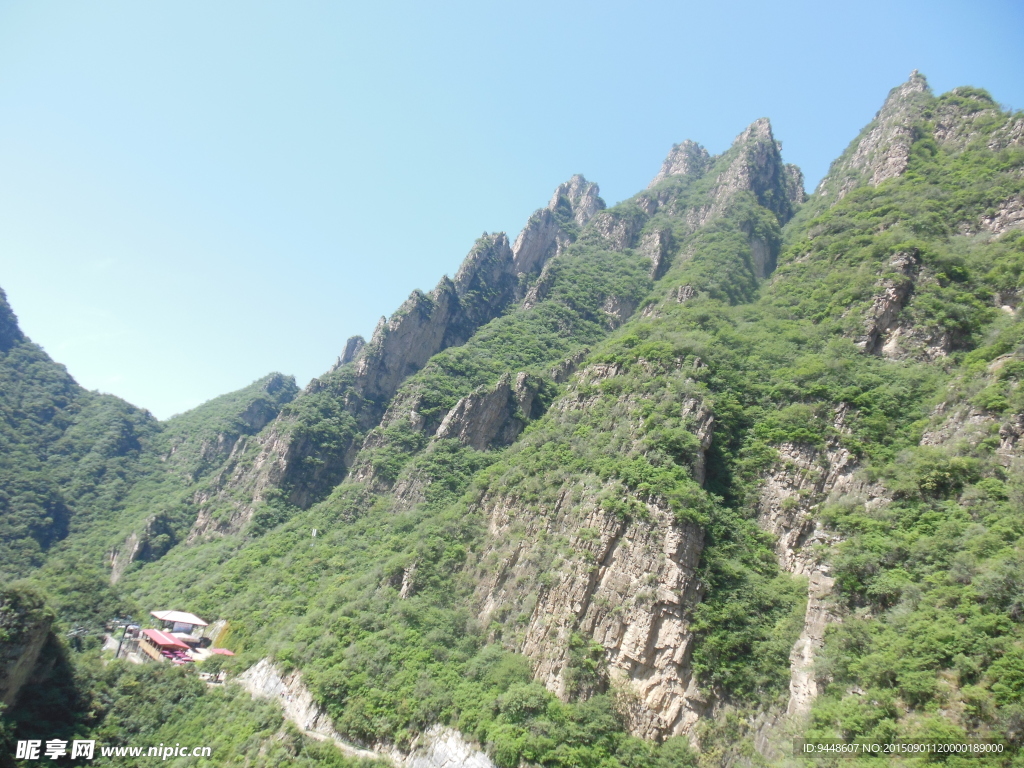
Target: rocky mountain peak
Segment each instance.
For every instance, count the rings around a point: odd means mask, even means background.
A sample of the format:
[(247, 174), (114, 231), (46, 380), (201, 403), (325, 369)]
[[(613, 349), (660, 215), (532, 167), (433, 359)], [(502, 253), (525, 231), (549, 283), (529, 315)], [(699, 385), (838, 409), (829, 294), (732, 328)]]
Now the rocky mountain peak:
[(660, 170), (648, 186), (650, 189), (669, 176), (700, 176), (711, 166), (711, 157), (705, 148), (692, 140), (685, 140), (684, 142), (674, 145), (664, 161)]
[(596, 183), (587, 181), (583, 175), (576, 173), (570, 180), (559, 185), (554, 192), (552, 197), (548, 204), (547, 209), (553, 212), (558, 211), (560, 206), (568, 205), (571, 216), (580, 227), (584, 226), (597, 211), (605, 209), (605, 203), (599, 196), (599, 188)]
[(768, 117), (762, 117), (757, 119), (746, 128), (734, 141), (733, 146), (744, 144), (751, 141), (758, 142), (775, 142), (770, 121)]
[(459, 296), (464, 296), (471, 291), (485, 289), (509, 274), (513, 258), (508, 239), (505, 233), (484, 234), (478, 240), (459, 268), (454, 279), (454, 285)]
[(714, 207), (722, 208), (733, 194), (743, 191), (753, 192), (760, 203), (778, 216), (780, 223), (785, 223), (792, 216), (794, 203), (803, 202), (802, 174), (796, 166), (785, 164), (782, 159), (780, 144), (775, 140), (769, 118), (759, 118), (738, 135), (726, 157), (732, 152), (733, 159), (721, 174), (712, 195), (715, 201)]
[(342, 365), (355, 359), (355, 358), (365, 345), (365, 341), (362, 336), (356, 335), (349, 338), (346, 343), (342, 354), (339, 359), (339, 365)]
[[(477, 328), (500, 314), (513, 299), (518, 281), (513, 265), (513, 253), (505, 233), (483, 234), (467, 255), (453, 280), (444, 277), (429, 294), (416, 290), (390, 318), (381, 318), (364, 353), (358, 355), (356, 381), (364, 396), (380, 404), (393, 396), (401, 382), (421, 368), (432, 355), (450, 346), (462, 344)], [(375, 411), (363, 415), (368, 425), (381, 415)]]
[(599, 195), (599, 188), (597, 184), (586, 180), (584, 176), (577, 174), (556, 188), (546, 208), (540, 209), (534, 213), (518, 236), (512, 248), (513, 258), (513, 271), (516, 275), (537, 273), (547, 261), (576, 239), (573, 223), (581, 229), (599, 212), (605, 208), (605, 203)]
[(886, 100), (874, 119), (861, 133), (834, 164), (819, 186), (818, 191), (822, 197), (831, 199), (833, 204), (844, 197), (849, 191), (862, 183), (877, 185), (890, 178), (901, 175), (907, 166), (914, 137), (913, 125), (921, 119), (924, 108), (931, 98), (931, 91), (924, 76), (915, 69), (906, 82), (891, 90)]

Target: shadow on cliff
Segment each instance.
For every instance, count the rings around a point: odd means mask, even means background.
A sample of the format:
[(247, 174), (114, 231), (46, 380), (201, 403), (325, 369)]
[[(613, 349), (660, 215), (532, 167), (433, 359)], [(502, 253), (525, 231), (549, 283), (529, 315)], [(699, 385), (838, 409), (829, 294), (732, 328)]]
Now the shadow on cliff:
[[(53, 739), (70, 740), (81, 737), (93, 723), (96, 708), (88, 695), (82, 692), (88, 689), (72, 662), (69, 650), (57, 636), (50, 631), (31, 676), (19, 693), (14, 704), (0, 714), (0, 768), (16, 765), (13, 758), (17, 741), (31, 739), (45, 741)], [(58, 764), (87, 764), (77, 760), (68, 762), (66, 758)]]

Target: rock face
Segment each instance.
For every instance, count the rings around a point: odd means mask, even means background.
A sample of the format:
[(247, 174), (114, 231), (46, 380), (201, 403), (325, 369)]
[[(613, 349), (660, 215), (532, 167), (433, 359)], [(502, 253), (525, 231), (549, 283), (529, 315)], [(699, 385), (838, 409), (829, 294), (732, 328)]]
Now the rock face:
[[(736, 138), (730, 150), (720, 156), (711, 157), (704, 148), (690, 140), (673, 147), (648, 189), (632, 200), (637, 210), (614, 209), (596, 214), (591, 224), (591, 235), (605, 247), (614, 250), (637, 247), (652, 260), (651, 276), (658, 280), (668, 268), (673, 245), (669, 230), (641, 233), (649, 219), (660, 211), (684, 219), (688, 233), (694, 232), (723, 215), (734, 203), (738, 194), (751, 192), (758, 202), (776, 215), (780, 225), (788, 221), (805, 197), (802, 174), (799, 169), (782, 161), (779, 145), (774, 139), (769, 119), (761, 118), (750, 125)], [(673, 188), (662, 184), (667, 178), (713, 179), (704, 203), (696, 205), (679, 198)], [(750, 237), (758, 278), (764, 278), (774, 269), (778, 246), (753, 236), (754, 225), (751, 221), (744, 229)]]
[[(926, 78), (915, 70), (907, 81), (893, 90), (873, 120), (834, 163), (818, 188), (819, 195), (833, 205), (861, 183), (876, 185), (903, 174), (909, 162), (911, 146), (920, 136), (919, 130), (927, 130), (938, 145), (951, 152), (959, 152), (983, 137), (988, 150), (996, 151), (1019, 145), (1024, 141), (1024, 118), (1013, 119), (985, 136), (984, 125), (1000, 113), (998, 106), (987, 94), (968, 87), (951, 90), (952, 99), (933, 100)], [(1020, 225), (1020, 218), (1015, 215), (1019, 205), (1011, 199), (997, 207), (1002, 210), (978, 223), (980, 229), (998, 233)]]
[[(214, 483), (229, 468), (234, 467), (252, 438), (277, 418), (283, 407), (293, 400), (298, 391), (293, 377), (275, 373), (268, 376), (243, 392), (245, 399), (239, 400), (236, 393), (227, 396), (234, 399), (230, 413), (218, 412), (219, 430), (215, 433), (201, 432), (202, 439), (180, 431), (171, 439), (169, 452), (161, 458), (166, 467), (183, 479), (186, 485), (203, 488), (212, 475)], [(120, 543), (108, 552), (111, 583), (117, 583), (133, 562), (157, 560), (181, 539), (181, 533), (165, 511), (160, 511), (149, 515), (124, 536)], [(209, 519), (208, 510), (205, 516), (200, 505), (210, 497), (207, 490), (195, 490), (192, 501), (199, 507), (197, 518)], [(199, 408), (215, 407), (215, 403), (204, 405)]]
[(917, 252), (902, 251), (895, 254), (889, 262), (889, 271), (894, 275), (882, 280), (865, 322), (864, 333), (856, 339), (856, 344), (870, 354), (880, 354), (890, 335), (897, 327), (897, 321), (913, 290), (914, 282), (919, 270), (920, 261)]
[(531, 274), (540, 270), (546, 262), (559, 253), (569, 244), (575, 240), (576, 235), (572, 223), (577, 229), (585, 226), (596, 213), (606, 207), (599, 195), (598, 185), (588, 181), (581, 175), (576, 175), (556, 189), (547, 207), (535, 212), (517, 238), (513, 247), (513, 268), (516, 274)]
[[(367, 430), (379, 423), (388, 402), (406, 378), (420, 369), (430, 357), (448, 346), (462, 344), (477, 328), (500, 313), (513, 300), (519, 277), (512, 271), (513, 254), (504, 233), (482, 237), (467, 257), (453, 281), (445, 277), (430, 294), (416, 291), (389, 319), (381, 318), (370, 342), (363, 346), (357, 336), (350, 340), (334, 371), (349, 362), (355, 362), (354, 381), (348, 382), (314, 379), (302, 396), (326, 398), (341, 403), (341, 410), (349, 412), (361, 430)], [(245, 528), (269, 489), (289, 486), (288, 502), (306, 508), (343, 478), (359, 445), (355, 433), (342, 448), (320, 458), (310, 476), (298, 476), (307, 470), (306, 458), (318, 455), (319, 445), (307, 434), (297, 434), (292, 422), (278, 420), (256, 438), (250, 458), (243, 449), (230, 457), (213, 490), (200, 492), (194, 502), (200, 507), (188, 541), (195, 541), (212, 533), (229, 534)], [(214, 519), (211, 506), (214, 501), (225, 503), (235, 508), (229, 515)]]
[(343, 351), (329, 371), (332, 372), (344, 365), (354, 360), (365, 345), (365, 341), (362, 336), (357, 335), (351, 337), (347, 340)]
[[(516, 299), (527, 309), (544, 299), (550, 287), (549, 260), (574, 240), (583, 226), (609, 249), (619, 250), (634, 247), (647, 220), (663, 206), (670, 215), (676, 202), (653, 191), (640, 196), (636, 215), (605, 211), (596, 185), (577, 175), (557, 188), (547, 207), (535, 213), (512, 247), (504, 234), (486, 235), (477, 242), (452, 281), (445, 277), (431, 293), (416, 292), (389, 318), (381, 318), (370, 342), (362, 346), (352, 338), (334, 370), (348, 362), (354, 363), (354, 381), (336, 393), (363, 435), (383, 420), (389, 402), (403, 382), (440, 350), (464, 343), (477, 328), (501, 314)], [(799, 172), (783, 163), (768, 120), (762, 118), (746, 129), (725, 156), (713, 158), (691, 141), (675, 147), (663, 166), (664, 177), (716, 173), (708, 204), (686, 214), (693, 230), (725, 213), (737, 193), (751, 193), (785, 222), (803, 196)], [(189, 540), (195, 540), (214, 529), (225, 534), (245, 527), (268, 488), (290, 487), (288, 502), (306, 508), (344, 477), (359, 446), (355, 436), (328, 456), (318, 456), (313, 478), (296, 475), (318, 448), (307, 438), (294, 438), (286, 424), (272, 426), (257, 438), (255, 458), (238, 462), (236, 469), (224, 473), (221, 489), (249, 487), (243, 495), (254, 500), (216, 523), (201, 509)], [(481, 393), (458, 404), (442, 434), (456, 436), (467, 444), (504, 444), (514, 438), (521, 426), (499, 415), (498, 394), (483, 398)], [(641, 246), (651, 259), (652, 277), (660, 277), (670, 265), (673, 242), (668, 229), (646, 234)], [(756, 273), (763, 278), (774, 268), (777, 245), (750, 235)], [(626, 321), (637, 307), (610, 296), (604, 310), (610, 329)], [(314, 380), (303, 396), (323, 395), (329, 388), (325, 381)], [(217, 490), (199, 501), (238, 496)], [(539, 279), (523, 294), (526, 277), (539, 271)], [(479, 427), (470, 427), (469, 412), (481, 420)]]
[(486, 754), (463, 739), (457, 731), (438, 725), (432, 726), (414, 740), (409, 751), (403, 751), (392, 745), (380, 743), (371, 749), (363, 748), (345, 741), (335, 729), (327, 714), (316, 704), (311, 693), (302, 682), (301, 673), (296, 670), (284, 675), (269, 658), (265, 658), (236, 678), (236, 682), (244, 687), (253, 697), (275, 700), (281, 704), (284, 716), (300, 728), (305, 734), (314, 738), (332, 741), (346, 755), (354, 758), (383, 759), (400, 768), (495, 768)]
[(151, 560), (163, 555), (174, 542), (174, 532), (166, 519), (161, 515), (150, 515), (140, 529), (132, 532), (121, 545), (112, 551), (109, 556), (109, 564), (111, 569), (110, 582), (115, 585), (120, 579), (129, 565), (137, 560)]
[(393, 396), (402, 382), (422, 367), (431, 356), (448, 347), (462, 344), (480, 326), (498, 316), (514, 300), (519, 281), (515, 266), (515, 257), (506, 236), (500, 233), (482, 237), (464, 261), (453, 280), (443, 279), (429, 295), (417, 291), (388, 319), (381, 318), (371, 340), (357, 358), (355, 386), (365, 400), (378, 404), (377, 408), (367, 410), (359, 416), (364, 424), (376, 423), (383, 414), (383, 404)]
[(738, 136), (733, 145), (736, 156), (726, 169), (711, 192), (712, 204), (707, 215), (712, 216), (723, 212), (732, 195), (741, 191), (751, 191), (760, 203), (778, 216), (780, 222), (788, 221), (792, 217), (794, 206), (803, 196), (802, 185), (796, 189), (793, 184), (803, 176), (795, 166), (787, 166), (782, 160), (778, 143), (774, 139), (770, 122), (767, 118), (759, 118)]
[[(415, 291), (390, 318), (381, 318), (369, 343), (352, 336), (327, 376), (313, 380), (301, 396), (331, 400), (352, 417), (357, 428), (341, 447), (325, 452), (307, 432), (296, 430), (292, 417), (278, 419), (252, 442), (233, 446), (213, 487), (196, 493), (194, 501), (200, 510), (187, 540), (196, 541), (210, 534), (224, 535), (240, 531), (247, 525), (270, 489), (287, 487), (287, 502), (306, 509), (345, 477), (365, 433), (382, 421), (389, 403), (405, 380), (421, 369), (433, 355), (451, 346), (461, 345), (480, 327), (501, 314), (514, 302), (521, 299), (521, 286), (576, 237), (579, 229), (604, 207), (597, 186), (578, 174), (556, 189), (547, 207), (534, 214), (512, 247), (504, 233), (482, 235), (463, 262), (453, 279), (443, 278), (431, 292)], [(462, 418), (454, 415), (448, 429), (459, 433), (468, 444), (477, 444), (486, 438), (489, 443), (508, 444), (523, 427), (508, 412), (503, 420), (494, 413), (494, 423), (475, 431), (467, 426), (466, 409), (482, 415), (480, 402), (462, 402)], [(354, 377), (348, 382), (338, 378), (345, 364), (354, 363)], [(232, 507), (230, 513), (213, 514), (216, 504)]]
[(1024, 198), (1018, 196), (1008, 198), (997, 205), (992, 213), (982, 216), (978, 223), (978, 229), (989, 232), (997, 236), (1013, 229), (1024, 229)]
[(458, 401), (455, 407), (446, 415), (436, 433), (437, 439), (456, 438), (463, 444), (479, 450), (511, 444), (525, 426), (525, 420), (531, 417), (536, 389), (530, 385), (528, 375), (524, 372), (519, 372), (513, 385), (510, 374), (505, 374), (492, 391), (475, 393)]
[(438, 725), (433, 725), (413, 741), (408, 752), (404, 752), (395, 748), (382, 753), (388, 755), (400, 768), (495, 768), (494, 764), (484, 752), (464, 739), (458, 731)]
[(687, 140), (674, 146), (664, 161), (661, 168), (647, 188), (653, 188), (663, 180), (672, 176), (701, 176), (712, 164), (710, 155), (705, 148), (693, 141)]
[[(595, 682), (579, 680), (572, 664), (581, 637), (603, 649), (606, 676), (617, 695), (632, 734), (655, 739), (692, 731), (699, 718), (714, 705), (699, 689), (691, 668), (693, 637), (689, 629), (689, 614), (702, 596), (696, 572), (703, 546), (703, 530), (695, 524), (680, 521), (656, 499), (633, 499), (624, 489), (587, 476), (562, 488), (554, 502), (542, 509), (527, 508), (514, 494), (485, 495), (479, 505), (488, 522), (488, 539), (480, 558), (482, 565), (475, 597), (482, 625), (503, 627), (501, 641), (533, 660), (535, 678), (561, 698), (590, 693)], [(593, 385), (624, 373), (616, 363), (592, 364), (576, 374), (568, 392), (551, 407), (565, 413), (590, 410), (600, 395), (593, 393)], [(700, 455), (693, 468), (695, 480), (702, 481), (705, 471), (704, 453), (711, 445), (714, 420), (711, 410), (698, 398), (689, 398), (679, 405), (681, 417), (699, 439)], [(623, 495), (644, 512), (631, 517), (621, 517), (605, 509), (601, 498)], [(559, 555), (553, 552), (551, 542), (564, 542)]]
[[(761, 526), (776, 536), (776, 552), (780, 567), (793, 574), (806, 576), (808, 580), (808, 599), (803, 628), (790, 653), (790, 693), (786, 715), (803, 719), (819, 692), (815, 672), (815, 659), (823, 646), (827, 624), (841, 620), (841, 613), (832, 602), (833, 578), (828, 565), (823, 561), (824, 551), (840, 539), (816, 520), (816, 512), (823, 502), (842, 499), (876, 508), (891, 500), (880, 485), (865, 482), (857, 472), (859, 468), (852, 454), (834, 439), (821, 449), (806, 445), (784, 444), (779, 447), (779, 457), (775, 465), (764, 477), (758, 504), (758, 519)], [(846, 432), (846, 409), (843, 405), (834, 414), (833, 425), (838, 432)], [(763, 733), (760, 747), (765, 755), (777, 751)]]
[[(477, 591), (481, 621), (502, 620), (515, 610), (529, 611), (522, 632), (517, 632), (513, 647), (533, 660), (535, 677), (563, 699), (575, 692), (570, 664), (572, 636), (579, 632), (604, 647), (609, 676), (627, 706), (629, 731), (646, 739), (687, 732), (709, 705), (698, 690), (689, 665), (692, 643), (687, 616), (701, 594), (695, 573), (703, 543), (703, 532), (693, 524), (677, 524), (668, 511), (648, 503), (648, 520), (628, 522), (599, 509), (588, 492), (582, 501), (571, 501), (572, 489), (565, 489), (552, 509), (541, 515), (524, 515), (513, 498), (485, 499), (491, 539), (497, 543), (511, 539), (522, 542), (504, 555), (497, 569), (483, 578)], [(580, 555), (555, 568), (552, 582), (532, 595), (531, 574), (542, 558), (540, 541), (566, 536), (569, 550)]]
[(914, 70), (907, 82), (893, 89), (873, 121), (832, 166), (818, 188), (818, 193), (834, 203), (841, 199), (852, 189), (862, 183), (877, 185), (886, 180), (902, 174), (909, 160), (911, 144), (914, 140), (913, 124), (922, 118), (923, 107), (931, 91), (924, 77)]
[(672, 235), (670, 230), (659, 229), (648, 233), (642, 237), (639, 247), (640, 252), (651, 260), (650, 276), (656, 281), (663, 276), (670, 265), (670, 255), (672, 243)]
[(604, 246), (610, 250), (620, 251), (634, 245), (636, 237), (644, 223), (643, 219), (633, 216), (627, 216), (617, 212), (605, 211), (595, 216), (592, 226), (592, 231), (602, 242)]

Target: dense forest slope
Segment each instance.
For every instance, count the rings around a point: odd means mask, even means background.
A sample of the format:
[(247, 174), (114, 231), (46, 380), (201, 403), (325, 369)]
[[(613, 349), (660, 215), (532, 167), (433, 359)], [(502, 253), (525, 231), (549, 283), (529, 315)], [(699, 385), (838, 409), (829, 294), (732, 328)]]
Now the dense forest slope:
[[(358, 746), (400, 762), (413, 749), (456, 749), (464, 765), (641, 766), (772, 764), (792, 761), (792, 738), (988, 740), (1004, 745), (1007, 766), (1024, 738), (1024, 390), (1024, 328), (1019, 307), (1024, 284), (1024, 116), (1003, 111), (983, 90), (963, 87), (936, 98), (916, 71), (888, 100), (806, 200), (800, 170), (784, 163), (768, 119), (755, 121), (718, 157), (689, 140), (674, 147), (648, 188), (610, 209), (582, 175), (563, 183), (513, 242), (499, 232), (478, 239), (455, 277), (412, 296), (365, 341), (350, 338), (336, 364), (301, 391), (278, 373), (164, 423), (112, 397), (86, 392), (21, 333), (5, 301), (0, 307), (4, 573), (29, 578), (4, 592), (0, 612), (31, 611), (38, 629), (29, 640), (4, 635), (20, 694), (7, 696), (6, 739), (61, 730), (121, 743), (210, 739), (222, 751), (211, 764), (350, 764)], [(284, 693), (289, 718), (235, 686), (210, 690), (179, 670), (103, 663), (87, 631), (114, 616), (176, 607), (225, 622), (232, 668), (251, 691)], [(57, 685), (52, 672), (25, 672), (29, 653), (67, 666), (62, 715), (42, 717)], [(75, 649), (56, 635), (77, 627)]]

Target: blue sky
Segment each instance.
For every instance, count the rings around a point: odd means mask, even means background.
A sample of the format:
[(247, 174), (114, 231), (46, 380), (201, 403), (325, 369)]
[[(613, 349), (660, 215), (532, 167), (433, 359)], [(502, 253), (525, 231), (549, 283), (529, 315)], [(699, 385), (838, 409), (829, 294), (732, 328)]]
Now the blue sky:
[(787, 160), (803, 168), (810, 188), (881, 104), (888, 90), (919, 68), (938, 93), (966, 83), (986, 88), (1008, 108), (1024, 108), (1024, 4), (1017, 2), (700, 3), (460, 3), (64, 2), (0, 0), (0, 281), (25, 331), (88, 388), (112, 392), (165, 418), (276, 370), (297, 375), (300, 385), (329, 367), (351, 334), (369, 335), (379, 315), (391, 313), (414, 288), (430, 289), (444, 273), (452, 274), (481, 231), (516, 232), (559, 182), (578, 172), (599, 183), (606, 202), (614, 203), (645, 187), (672, 144), (691, 137), (718, 153), (753, 119), (770, 116)]

